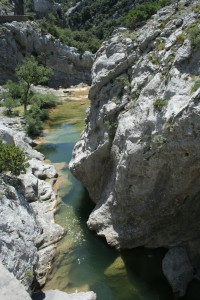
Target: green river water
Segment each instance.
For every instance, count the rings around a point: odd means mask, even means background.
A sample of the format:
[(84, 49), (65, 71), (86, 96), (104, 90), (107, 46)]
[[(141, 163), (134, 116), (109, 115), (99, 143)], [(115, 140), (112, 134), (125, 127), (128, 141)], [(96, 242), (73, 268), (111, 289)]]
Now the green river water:
[(83, 113), (88, 103), (81, 106), (80, 103), (65, 102), (57, 108), (56, 112), (52, 114), (52, 120), (48, 127), (48, 131), (44, 134), (44, 138), (42, 144), (37, 149), (45, 155), (48, 160), (55, 164), (59, 171), (59, 183), (58, 192), (60, 196), (60, 200), (55, 217), (56, 221), (66, 229), (66, 233), (64, 237), (58, 245), (57, 256), (53, 263), (53, 270), (49, 275), (49, 279), (44, 289), (59, 289), (70, 293), (72, 292), (92, 290), (97, 293), (97, 300), (170, 300), (174, 299), (172, 292), (166, 280), (162, 274), (161, 263), (165, 250), (160, 249), (156, 250), (152, 250), (141, 248), (118, 252), (108, 246), (103, 239), (99, 238), (95, 233), (88, 230), (86, 224), (89, 214), (94, 207), (82, 185), (71, 174), (68, 168), (68, 164), (70, 160), (73, 147), (80, 135), (80, 130), (83, 125)]

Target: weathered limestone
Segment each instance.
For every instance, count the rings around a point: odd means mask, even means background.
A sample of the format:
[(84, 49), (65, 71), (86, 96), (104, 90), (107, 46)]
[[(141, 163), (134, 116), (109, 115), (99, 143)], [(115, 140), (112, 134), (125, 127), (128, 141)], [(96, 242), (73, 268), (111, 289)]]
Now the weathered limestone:
[(0, 74), (1, 72), (0, 84), (4, 84), (9, 79), (15, 80), (15, 70), (17, 65), (21, 64), (25, 56), (33, 55), (38, 57), (41, 62), (53, 69), (53, 75), (49, 81), (49, 85), (55, 87), (64, 86), (62, 87), (67, 87), (78, 84), (82, 82), (88, 84), (91, 82), (91, 69), (94, 57), (91, 53), (87, 51), (81, 55), (76, 48), (70, 47), (55, 39), (52, 35), (43, 33), (36, 23), (28, 21), (26, 22), (15, 22), (4, 24), (0, 33)]
[[(200, 74), (200, 52), (192, 48), (188, 39), (181, 45), (177, 39), (198, 17), (198, 13), (193, 11), (192, 6), (198, 1), (191, 1), (190, 5), (181, 11), (178, 16), (173, 14), (175, 8), (169, 6), (163, 14), (159, 12), (150, 19), (145, 26), (132, 33), (133, 41), (129, 38), (131, 34), (124, 31), (115, 33), (113, 37), (102, 45), (96, 56), (96, 60), (92, 69), (92, 86), (89, 94), (91, 99), (91, 106), (86, 118), (85, 129), (74, 149), (70, 168), (74, 175), (86, 186), (93, 201), (97, 204), (88, 221), (89, 228), (96, 231), (99, 235), (104, 236), (109, 244), (118, 248), (131, 248), (140, 246), (153, 247), (166, 247), (172, 249), (169, 260), (177, 262), (173, 255), (178, 256), (174, 247), (182, 247), (187, 250), (192, 267), (199, 270), (197, 254), (191, 255), (191, 243), (199, 236), (200, 226), (199, 214), (200, 210), (199, 196), (200, 190), (200, 172), (199, 133), (200, 89), (193, 90), (194, 84)], [(181, 295), (185, 292), (187, 284), (192, 278), (190, 270), (186, 263), (180, 273), (184, 275), (184, 281), (174, 281), (173, 262), (166, 271), (166, 275), (175, 291)], [(163, 29), (163, 19), (167, 26)], [(184, 22), (176, 21), (178, 18)]]
[(0, 284), (1, 300), (9, 300), (13, 299), (18, 300), (31, 300), (31, 298), (27, 292), (25, 290), (24, 286), (14, 277), (12, 273), (11, 273), (3, 266), (1, 262), (0, 263)]
[[(52, 188), (54, 182), (57, 175), (55, 168), (43, 162), (44, 157), (30, 146), (31, 140), (24, 135), (20, 118), (13, 118), (1, 117), (0, 133), (0, 137), (3, 142), (15, 144), (22, 148), (27, 156), (30, 160), (30, 164), (26, 174), (21, 174), (16, 180), (11, 177), (2, 177), (0, 184), (1, 195), (0, 216), (0, 229), (1, 233), (0, 248), (0, 259), (9, 271), (29, 289), (35, 277), (41, 286), (45, 283), (52, 260), (55, 254), (56, 243), (60, 240), (63, 234), (63, 228), (54, 223), (54, 209), (56, 200), (56, 196)], [(46, 178), (50, 179), (49, 183), (44, 181)], [(32, 202), (30, 206), (28, 202)]]

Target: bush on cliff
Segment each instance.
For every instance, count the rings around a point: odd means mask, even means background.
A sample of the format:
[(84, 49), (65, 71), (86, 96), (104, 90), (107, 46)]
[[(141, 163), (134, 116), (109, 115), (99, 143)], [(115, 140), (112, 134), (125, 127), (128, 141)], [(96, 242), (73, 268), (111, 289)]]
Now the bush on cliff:
[(3, 173), (10, 172), (14, 175), (18, 176), (21, 172), (25, 172), (28, 165), (26, 161), (25, 155), (23, 151), (18, 147), (14, 145), (6, 144), (4, 144), (1, 140), (0, 143), (0, 173)]
[(189, 37), (192, 47), (196, 49), (200, 49), (200, 27), (198, 25), (194, 24), (193, 24), (189, 27), (188, 31)]
[(125, 23), (128, 28), (133, 29), (136, 27), (139, 22), (145, 21), (151, 17), (154, 14), (162, 7), (173, 2), (170, 0), (161, 0), (157, 1), (153, 0), (154, 1), (146, 1), (143, 3), (138, 5), (128, 13), (125, 19), (126, 20)]

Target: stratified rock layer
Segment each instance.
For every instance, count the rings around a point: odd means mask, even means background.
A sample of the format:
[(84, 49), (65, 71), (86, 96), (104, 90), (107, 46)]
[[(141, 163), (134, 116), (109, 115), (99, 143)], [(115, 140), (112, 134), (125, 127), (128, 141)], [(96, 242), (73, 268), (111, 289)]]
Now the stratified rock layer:
[[(195, 240), (199, 237), (200, 223), (199, 215), (200, 211), (199, 195), (200, 191), (200, 154), (199, 150), (200, 134), (200, 89), (194, 87), (200, 73), (200, 54), (198, 49), (192, 47), (188, 38), (187, 28), (192, 24), (196, 24), (198, 13), (195, 9), (196, 0), (189, 4), (181, 0), (182, 9), (176, 15), (172, 6), (161, 10), (149, 20), (145, 26), (133, 32), (128, 32), (124, 27), (115, 32), (111, 39), (104, 43), (98, 52), (92, 71), (93, 80), (89, 95), (91, 100), (91, 108), (87, 114), (85, 129), (80, 140), (75, 146), (70, 167), (73, 173), (87, 188), (91, 197), (97, 204), (88, 221), (89, 228), (96, 230), (99, 235), (104, 236), (109, 244), (118, 248), (131, 248), (140, 246), (153, 247), (172, 247), (180, 245), (187, 246), (185, 256), (190, 254), (189, 241)], [(176, 291), (183, 295), (189, 276), (186, 281), (176, 284)], [(190, 263), (195, 267), (198, 261), (193, 259)], [(184, 272), (189, 272), (187, 267)]]

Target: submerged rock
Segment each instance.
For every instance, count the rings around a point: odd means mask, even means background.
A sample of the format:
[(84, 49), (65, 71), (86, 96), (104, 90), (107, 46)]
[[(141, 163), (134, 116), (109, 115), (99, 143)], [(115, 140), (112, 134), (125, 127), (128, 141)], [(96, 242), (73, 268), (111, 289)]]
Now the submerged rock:
[[(173, 7), (169, 6), (162, 19), (158, 13), (150, 19), (145, 26), (133, 32), (120, 32), (113, 35), (111, 39), (104, 43), (97, 53), (95, 62), (92, 71), (92, 85), (89, 95), (91, 99), (91, 106), (86, 118), (85, 129), (75, 147), (70, 165), (71, 171), (87, 188), (92, 199), (97, 205), (89, 217), (88, 226), (106, 239), (109, 244), (117, 248), (131, 248), (141, 246), (156, 248), (161, 247), (188, 246), (199, 235), (200, 227), (199, 215), (200, 211), (199, 195), (200, 191), (199, 162), (200, 121), (199, 117), (200, 105), (200, 88), (194, 88), (200, 72), (200, 52), (192, 46), (187, 38), (181, 46), (177, 37), (187, 34), (187, 29), (190, 25), (195, 23), (199, 14), (192, 9), (197, 1), (191, 1), (189, 10), (184, 8), (179, 14), (179, 18), (184, 20), (175, 26), (173, 22), (176, 18)], [(182, 295), (188, 282), (189, 276), (179, 291)], [(193, 267), (198, 262), (191, 258)], [(170, 28), (167, 34), (161, 34)]]

